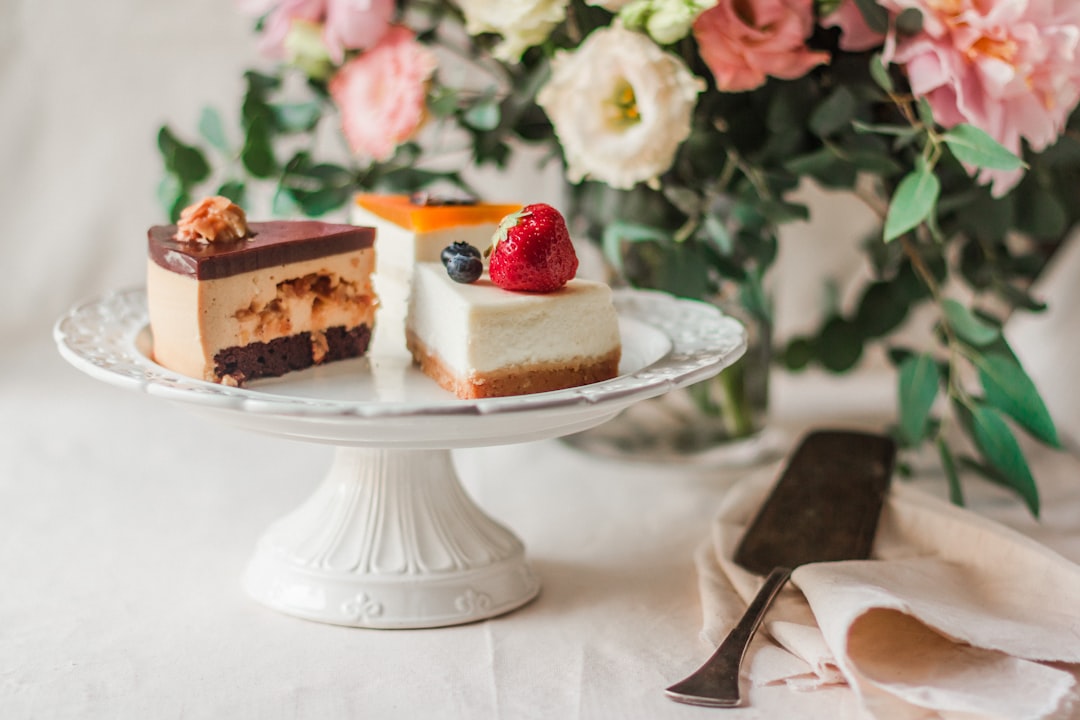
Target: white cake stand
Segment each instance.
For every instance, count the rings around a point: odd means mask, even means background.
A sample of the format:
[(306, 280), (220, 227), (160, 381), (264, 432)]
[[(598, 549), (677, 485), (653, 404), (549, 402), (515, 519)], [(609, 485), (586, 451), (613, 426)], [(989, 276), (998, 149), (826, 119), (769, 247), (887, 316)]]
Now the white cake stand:
[(98, 379), (180, 403), (192, 411), (256, 432), (337, 446), (334, 462), (322, 484), (306, 502), (270, 527), (259, 542), (246, 572), (246, 589), (255, 600), (285, 613), (322, 622), (369, 628), (411, 628), (455, 625), (487, 618), (521, 606), (537, 595), (540, 584), (525, 559), (523, 544), (511, 531), (485, 514), (466, 494), (454, 471), (449, 449), (532, 441), (577, 432), (609, 420), (630, 404), (714, 375), (740, 357), (746, 348), (743, 327), (711, 306), (645, 291), (617, 291), (615, 297), (623, 343), (623, 357), (618, 378), (574, 389), (523, 396), (467, 401), (457, 400), (411, 366), (407, 356), (392, 353), (330, 364), (238, 389), (186, 378), (151, 361), (145, 291), (136, 289), (112, 293), (78, 305), (56, 323), (54, 333), (61, 355), (77, 368)]

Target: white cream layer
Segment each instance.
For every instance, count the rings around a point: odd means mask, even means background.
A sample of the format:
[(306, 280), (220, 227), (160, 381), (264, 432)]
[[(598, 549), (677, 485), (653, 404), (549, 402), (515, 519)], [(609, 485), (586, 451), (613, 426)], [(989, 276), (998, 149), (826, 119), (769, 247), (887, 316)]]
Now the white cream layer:
[(489, 372), (510, 366), (549, 363), (567, 359), (602, 357), (620, 346), (617, 316), (613, 306), (611, 289), (603, 283), (579, 279), (572, 280), (558, 292), (539, 294), (506, 291), (492, 284), (486, 274), (474, 284), (459, 284), (450, 279), (440, 263), (424, 263), (416, 266), (412, 294), (409, 304), (408, 329), (447, 366), (460, 375)]
[[(153, 335), (154, 357), (160, 364), (188, 376), (213, 380), (214, 356), (223, 349), (298, 333), (317, 331), (336, 326), (354, 327), (360, 324), (372, 326), (377, 303), (371, 281), (375, 260), (375, 251), (371, 248), (252, 271), (218, 279), (198, 281), (194, 277), (173, 273), (149, 259), (147, 273), (148, 308)], [(345, 288), (352, 299), (348, 302), (323, 302), (315, 294), (297, 295), (278, 285), (313, 274), (328, 276), (334, 284)]]

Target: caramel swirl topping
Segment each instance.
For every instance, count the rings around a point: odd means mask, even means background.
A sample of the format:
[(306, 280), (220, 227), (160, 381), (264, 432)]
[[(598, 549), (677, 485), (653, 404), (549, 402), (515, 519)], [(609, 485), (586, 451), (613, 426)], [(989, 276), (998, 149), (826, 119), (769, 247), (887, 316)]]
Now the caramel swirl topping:
[(214, 243), (222, 243), (238, 240), (248, 236), (249, 231), (244, 210), (223, 196), (214, 196), (205, 198), (185, 208), (181, 213), (177, 226), (176, 240), (181, 242)]

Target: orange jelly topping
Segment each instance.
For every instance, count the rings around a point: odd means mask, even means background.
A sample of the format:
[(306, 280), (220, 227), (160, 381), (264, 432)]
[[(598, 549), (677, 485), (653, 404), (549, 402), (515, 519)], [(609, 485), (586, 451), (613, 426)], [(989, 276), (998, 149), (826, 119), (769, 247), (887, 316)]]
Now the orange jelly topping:
[(519, 211), (523, 206), (519, 204), (502, 204), (480, 203), (465, 205), (420, 205), (412, 203), (408, 195), (358, 194), (355, 201), (359, 206), (383, 219), (415, 232), (422, 232), (464, 225), (473, 225), (487, 223), (498, 223), (507, 215)]

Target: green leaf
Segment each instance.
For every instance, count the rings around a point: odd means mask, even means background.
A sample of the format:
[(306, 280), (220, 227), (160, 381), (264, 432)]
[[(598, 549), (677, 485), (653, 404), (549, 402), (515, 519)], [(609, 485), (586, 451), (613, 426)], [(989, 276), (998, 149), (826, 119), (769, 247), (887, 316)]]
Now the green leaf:
[(939, 437), (936, 443), (943, 470), (946, 476), (949, 488), (950, 500), (954, 505), (963, 506), (965, 503), (963, 492), (956, 467), (956, 463), (951, 451), (943, 438)]
[(811, 114), (809, 120), (809, 127), (812, 132), (820, 137), (826, 137), (849, 126), (857, 109), (856, 99), (850, 90), (845, 86), (840, 86), (833, 93), (817, 106)]
[(246, 203), (246, 185), (241, 181), (232, 180), (224, 183), (218, 188), (217, 194), (227, 198), (240, 207), (244, 207)]
[(501, 119), (501, 112), (498, 104), (492, 97), (475, 103), (463, 113), (462, 120), (467, 126), (480, 131), (491, 131), (498, 127)]
[(986, 394), (986, 402), (1010, 416), (1035, 437), (1051, 447), (1060, 448), (1060, 442), (1052, 419), (1035, 385), (1016, 359), (1000, 353), (976, 354), (972, 361), (978, 369), (980, 380)]
[(842, 373), (852, 368), (858, 361), (861, 356), (863, 348), (863, 340), (853, 323), (835, 315), (826, 322), (816, 343), (819, 360), (824, 367), (834, 373)]
[(313, 129), (320, 119), (322, 110), (320, 104), (316, 102), (304, 102), (302, 103), (277, 103), (269, 105), (273, 118), (274, 127), (281, 132), (290, 133), (302, 133)]
[(999, 473), (1001, 481), (1023, 499), (1034, 516), (1038, 517), (1040, 507), (1039, 494), (1025, 457), (1015, 437), (1000, 413), (995, 409), (979, 402), (969, 408), (961, 407), (962, 425), (968, 431), (982, 455), (993, 469)]
[(887, 11), (874, 0), (855, 0), (855, 3), (868, 27), (876, 33), (883, 34), (888, 31), (888, 25), (889, 17)]
[(263, 116), (257, 116), (248, 126), (244, 145), (241, 151), (241, 160), (245, 168), (254, 176), (258, 178), (270, 178), (278, 171), (278, 165), (273, 153), (268, 121)]
[(890, 93), (894, 92), (895, 88), (894, 84), (882, 57), (881, 53), (875, 53), (870, 59), (869, 69), (871, 77), (878, 86), (886, 92)]
[(995, 341), (999, 336), (1000, 332), (998, 328), (973, 314), (970, 309), (953, 299), (944, 299), (942, 303), (945, 321), (956, 335), (969, 344), (976, 347), (985, 346)]
[(937, 395), (941, 379), (935, 359), (928, 354), (924, 353), (907, 359), (900, 365), (898, 398), (900, 428), (903, 439), (909, 446), (917, 446), (925, 437), (929, 414)]
[(880, 281), (869, 284), (860, 299), (854, 322), (863, 336), (867, 338), (882, 337), (897, 328), (907, 316), (909, 304), (902, 287), (898, 283)]
[(803, 370), (814, 356), (814, 347), (811, 341), (805, 337), (795, 337), (787, 345), (783, 354), (783, 362), (785, 367), (791, 371), (798, 371)]
[(459, 101), (458, 93), (455, 89), (444, 86), (439, 86), (433, 90), (428, 100), (427, 107), (432, 114), (437, 117), (450, 117), (456, 112)]
[(942, 137), (956, 158), (962, 162), (982, 168), (1010, 171), (1024, 167), (1023, 161), (1000, 144), (984, 131), (970, 124), (959, 124), (947, 131)]
[(224, 154), (229, 154), (230, 150), (223, 123), (219, 113), (215, 108), (207, 106), (202, 109), (198, 125), (199, 134), (212, 146)]
[(624, 271), (624, 245), (645, 242), (652, 242), (663, 243), (671, 240), (670, 233), (661, 229), (637, 223), (614, 221), (605, 226), (601, 240), (601, 245), (606, 258), (621, 275)]
[(175, 176), (186, 189), (209, 178), (211, 169), (201, 150), (180, 141), (167, 126), (162, 126), (159, 130), (157, 141), (167, 171)]
[(940, 193), (940, 182), (932, 169), (924, 163), (920, 163), (918, 167), (901, 180), (890, 202), (885, 224), (884, 240), (888, 242), (913, 229), (926, 219), (934, 210), (937, 199)]

